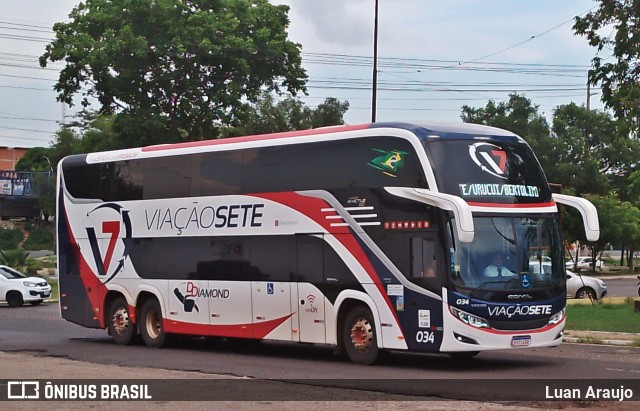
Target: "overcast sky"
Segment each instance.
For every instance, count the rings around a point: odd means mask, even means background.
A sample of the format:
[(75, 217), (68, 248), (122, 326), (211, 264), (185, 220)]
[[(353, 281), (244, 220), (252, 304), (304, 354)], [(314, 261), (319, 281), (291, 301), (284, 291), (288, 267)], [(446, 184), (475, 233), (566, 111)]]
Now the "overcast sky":
[[(504, 101), (512, 90), (524, 93), (549, 117), (557, 105), (573, 102), (586, 104), (586, 74), (595, 51), (581, 38), (572, 34), (572, 18), (594, 8), (597, 3), (591, 0), (379, 0), (379, 32), (378, 121), (434, 120), (460, 122), (460, 107), (465, 104), (477, 107), (484, 106), (488, 100)], [(64, 116), (73, 115), (79, 107), (65, 108), (56, 101), (52, 87), (61, 66), (51, 65), (46, 69), (38, 68), (37, 59), (52, 36), (51, 26), (56, 22), (65, 20), (78, 0), (0, 0), (2, 15), (0, 19), (0, 146), (47, 146)], [(373, 40), (374, 0), (270, 0), (274, 3), (290, 5), (290, 21), (289, 38), (303, 45), (303, 63), (309, 75), (308, 94), (303, 100), (310, 106), (315, 106), (329, 96), (349, 101), (351, 106), (345, 120), (351, 124), (368, 122), (371, 118), (371, 91)], [(591, 98), (591, 107), (602, 108), (597, 94)]]

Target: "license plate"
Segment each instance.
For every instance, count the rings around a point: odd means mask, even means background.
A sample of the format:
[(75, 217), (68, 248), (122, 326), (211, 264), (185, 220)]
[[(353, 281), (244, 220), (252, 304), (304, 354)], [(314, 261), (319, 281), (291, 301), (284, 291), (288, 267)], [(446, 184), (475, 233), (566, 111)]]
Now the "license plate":
[(531, 341), (531, 336), (516, 336), (512, 338), (511, 345), (513, 347), (520, 347), (529, 346)]

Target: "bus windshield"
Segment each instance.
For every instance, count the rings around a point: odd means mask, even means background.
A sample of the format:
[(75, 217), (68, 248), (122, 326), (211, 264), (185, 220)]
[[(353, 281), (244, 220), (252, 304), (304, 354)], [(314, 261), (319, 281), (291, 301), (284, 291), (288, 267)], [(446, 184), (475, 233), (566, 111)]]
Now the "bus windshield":
[[(454, 287), (475, 290), (531, 291), (554, 287), (563, 284), (565, 277), (563, 270), (561, 245), (557, 220), (553, 218), (509, 217), (474, 217), (475, 231), (474, 241), (470, 243), (454, 242), (451, 258), (451, 276)], [(456, 230), (452, 230), (454, 237)]]

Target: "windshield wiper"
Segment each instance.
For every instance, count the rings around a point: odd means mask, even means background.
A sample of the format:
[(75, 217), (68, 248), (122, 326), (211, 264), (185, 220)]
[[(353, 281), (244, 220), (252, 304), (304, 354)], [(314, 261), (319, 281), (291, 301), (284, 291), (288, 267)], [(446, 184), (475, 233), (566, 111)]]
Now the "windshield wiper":
[(476, 288), (481, 289), (483, 289), (486, 285), (491, 284), (501, 284), (504, 282), (502, 281), (485, 281), (487, 282), (483, 282)]

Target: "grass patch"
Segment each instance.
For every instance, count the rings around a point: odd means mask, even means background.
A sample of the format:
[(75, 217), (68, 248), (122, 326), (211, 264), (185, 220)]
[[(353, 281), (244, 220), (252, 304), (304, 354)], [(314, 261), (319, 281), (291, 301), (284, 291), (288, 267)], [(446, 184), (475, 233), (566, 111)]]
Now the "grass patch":
[(54, 228), (52, 224), (44, 222), (34, 223), (26, 223), (25, 229), (29, 232), (29, 237), (24, 241), (23, 248), (27, 250), (48, 250), (53, 248), (54, 233), (53, 230)]
[(567, 323), (566, 328), (570, 330), (600, 331), (617, 332), (640, 333), (640, 313), (634, 313), (634, 306), (631, 304), (599, 304), (595, 305), (567, 305)]
[(54, 279), (47, 279), (48, 282), (51, 286), (51, 296), (48, 300), (48, 301), (53, 302), (57, 302), (59, 298), (58, 284), (58, 280)]

